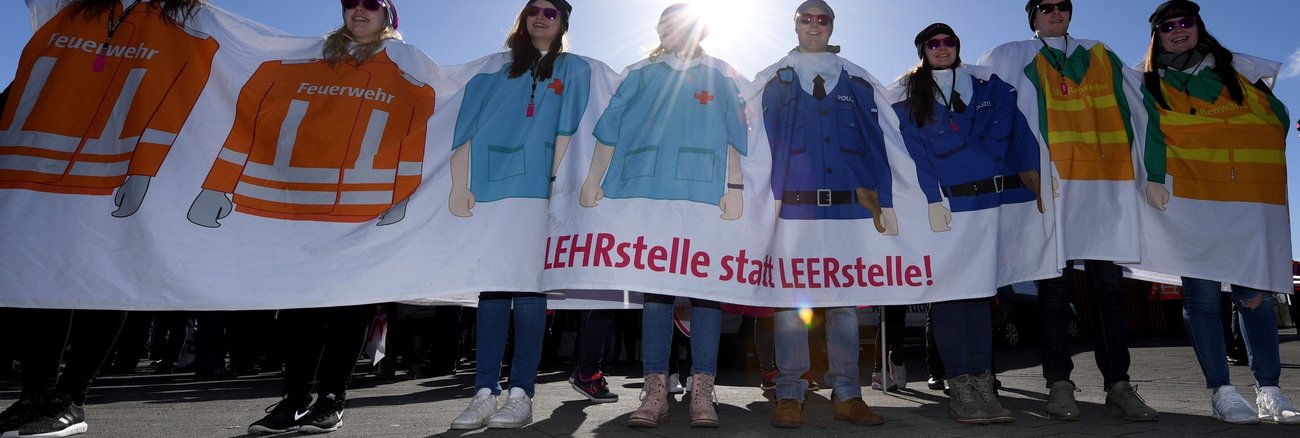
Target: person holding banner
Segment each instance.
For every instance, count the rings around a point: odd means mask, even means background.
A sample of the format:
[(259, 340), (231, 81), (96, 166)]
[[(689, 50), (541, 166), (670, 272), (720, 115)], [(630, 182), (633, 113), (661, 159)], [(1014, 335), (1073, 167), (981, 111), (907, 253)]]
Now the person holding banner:
[(1097, 298), (1098, 335), (1094, 337), (1095, 358), (1106, 390), (1106, 414), (1134, 421), (1155, 421), (1159, 414), (1148, 406), (1129, 383), (1128, 320), (1121, 268), (1113, 262), (1137, 262), (1140, 256), (1138, 226), (1138, 195), (1133, 186), (1136, 177), (1132, 144), (1135, 140), (1133, 113), (1141, 107), (1136, 79), (1126, 80), (1124, 63), (1105, 45), (1097, 41), (1073, 38), (1068, 32), (1074, 6), (1070, 0), (1029, 0), (1024, 8), (1034, 39), (1003, 44), (986, 53), (978, 63), (993, 68), (994, 73), (1020, 91), (1017, 104), (1027, 120), (1038, 121), (1029, 126), (1051, 153), (1050, 189), (1055, 200), (1056, 267), (1064, 272), (1058, 277), (1039, 281), (1043, 328), (1043, 372), (1049, 392), (1046, 411), (1050, 419), (1079, 420), (1081, 413), (1074, 397), (1076, 386), (1070, 377), (1073, 368), (1067, 326), (1075, 274), (1070, 266), (1075, 261), (1082, 261)]
[[(792, 18), (799, 45), (756, 78), (755, 85), (762, 84), (763, 119), (773, 154), (772, 188), (781, 220), (848, 220), (873, 218), (876, 231), (886, 235), (897, 235), (897, 221), (892, 209), (891, 178), (881, 127), (877, 120), (874, 81), (865, 71), (837, 55), (840, 47), (829, 45), (835, 18), (834, 10), (823, 0), (803, 1)], [(834, 418), (860, 425), (880, 425), (885, 421), (863, 401), (858, 366), (859, 349), (857, 311), (855, 307), (826, 308), (826, 334), (830, 365), (824, 381), (833, 388)], [(776, 374), (776, 405), (770, 425), (780, 428), (800, 428), (806, 387), (811, 383), (803, 378), (810, 368), (808, 328), (800, 313), (811, 314), (807, 309), (776, 309), (775, 314)]]
[[(452, 142), (450, 212), (457, 217), (468, 218), (475, 203), (514, 198), (549, 198), (555, 173), (586, 109), (592, 69), (585, 59), (565, 52), (564, 42), (573, 8), (567, 0), (529, 0), (520, 12), (506, 44), (510, 51), (488, 56), (489, 61), (501, 64), (491, 72), (475, 75), (466, 86)], [(475, 394), (464, 411), (451, 422), (450, 429), (519, 428), (532, 422), (532, 402), (545, 329), (547, 304), (543, 293), (521, 292), (481, 292), (476, 321), (476, 355)], [(499, 408), (497, 400), (502, 391), (499, 381), (513, 314), (514, 339), (508, 396)], [(544, 221), (544, 215), (533, 220)]]
[[(699, 43), (709, 35), (709, 28), (697, 11), (686, 3), (670, 5), (662, 13), (656, 28), (661, 44), (648, 54), (647, 58), (628, 67), (614, 96), (599, 120), (593, 133), (598, 142), (580, 200), (583, 207), (594, 207), (603, 196), (688, 200), (719, 205), (723, 219), (734, 220), (741, 216), (743, 181), (740, 171), (740, 156), (745, 154), (747, 130), (744, 117), (744, 103), (740, 95), (739, 74), (725, 62), (705, 54)], [(675, 328), (673, 318), (675, 296), (646, 294), (644, 303), (642, 363), (645, 381), (641, 405), (627, 420), (628, 427), (653, 428), (669, 420), (668, 392), (681, 384), (668, 382)], [(719, 427), (714, 389), (721, 324), (720, 303), (701, 299), (690, 299), (690, 397), (691, 427)], [(704, 167), (680, 164), (704, 158)], [(655, 168), (671, 169), (656, 175)]]
[[(303, 433), (327, 433), (341, 428), (347, 387), (358, 356), (364, 347), (368, 328), (375, 313), (374, 304), (337, 307), (283, 310), (278, 313), (278, 322), (283, 328), (285, 360), (281, 400), (267, 409), (267, 415), (250, 425), (247, 431), (251, 434), (275, 434), (296, 431)], [(369, 63), (379, 63), (387, 41), (403, 39), (397, 30), (399, 23), (397, 10), (393, 0), (341, 0), (343, 25), (328, 35), (322, 43), (322, 57), (332, 74), (343, 75)], [(305, 75), (299, 80), (283, 81), (297, 87), (301, 80), (320, 78)], [(313, 388), (317, 395), (313, 403)], [(391, 74), (401, 74), (393, 69)]]
[[(144, 193), (205, 83), (217, 45), (214, 39), (192, 27), (194, 17), (204, 9), (201, 0), (165, 0), (125, 3), (119, 0), (79, 0), (28, 5), (47, 19), (35, 33), (18, 62), (15, 80), (0, 97), (0, 151), (0, 188), (87, 195), (110, 195), (116, 190), (114, 217), (134, 215), (143, 201)], [(85, 409), (89, 388), (111, 352), (128, 314), (124, 311), (108, 310), (25, 309), (13, 315), (24, 332), (17, 344), (17, 358), (23, 364), (22, 387), (18, 400), (0, 412), (0, 434), (7, 436), (70, 436), (88, 431)], [(77, 154), (57, 145), (68, 138), (84, 144)], [(24, 168), (37, 162), (62, 164)]]
[[(955, 211), (996, 208), (1000, 205), (1033, 201), (1037, 197), (1038, 177), (1038, 145), (1024, 117), (1017, 108), (1015, 90), (986, 68), (964, 65), (960, 58), (961, 41), (951, 27), (943, 23), (934, 23), (922, 30), (913, 40), (921, 63), (893, 86), (902, 100), (894, 105), (906, 147), (916, 163), (919, 180), (931, 203), (931, 227), (936, 228), (934, 209), (938, 204), (940, 188)], [(949, 413), (958, 422), (969, 424), (1009, 423), (1015, 421), (1013, 413), (998, 402), (992, 372), (992, 324), (987, 298), (932, 303), (934, 334), (950, 392)], [(1000, 187), (978, 181), (984, 178), (1003, 181)]]
[[(1147, 129), (1144, 162), (1147, 173), (1146, 191), (1148, 204), (1160, 215), (1162, 228), (1177, 227), (1200, 238), (1178, 242), (1178, 251), (1188, 258), (1234, 251), (1262, 233), (1271, 210), (1284, 227), (1286, 223), (1285, 137), (1289, 120), (1285, 107), (1273, 94), (1270, 87), (1279, 70), (1280, 64), (1229, 51), (1208, 32), (1197, 3), (1186, 0), (1171, 0), (1160, 4), (1149, 18), (1151, 37), (1150, 48), (1143, 66), (1144, 95), (1150, 122)], [(1241, 425), (1263, 421), (1300, 425), (1300, 414), (1278, 387), (1281, 368), (1274, 293), (1233, 283), (1231, 299), (1237, 304), (1256, 390), (1257, 413), (1231, 383), (1220, 309), (1224, 282), (1214, 277), (1204, 278), (1183, 274), (1184, 322), (1212, 396), (1212, 418)], [(1256, 257), (1228, 262), (1276, 265), (1289, 262), (1262, 253)], [(1215, 230), (1215, 235), (1206, 235), (1204, 230)]]

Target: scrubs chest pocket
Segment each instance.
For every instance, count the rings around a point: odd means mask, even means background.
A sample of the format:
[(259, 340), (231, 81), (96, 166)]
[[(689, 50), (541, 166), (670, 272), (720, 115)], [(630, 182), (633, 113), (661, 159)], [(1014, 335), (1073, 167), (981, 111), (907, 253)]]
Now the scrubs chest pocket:
[(622, 176), (624, 180), (642, 177), (653, 177), (656, 172), (656, 167), (658, 159), (659, 146), (645, 146), (630, 150), (624, 158)]
[(675, 179), (679, 180), (705, 182), (711, 182), (715, 180), (716, 155), (713, 150), (706, 148), (683, 147), (678, 150)]

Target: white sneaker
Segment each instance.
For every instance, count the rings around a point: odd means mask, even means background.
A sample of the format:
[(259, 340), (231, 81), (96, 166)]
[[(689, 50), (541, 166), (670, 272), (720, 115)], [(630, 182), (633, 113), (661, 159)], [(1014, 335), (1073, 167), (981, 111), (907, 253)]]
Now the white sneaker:
[[(898, 372), (896, 367), (891, 365), (890, 382), (888, 388), (889, 391), (895, 391), (906, 384), (905, 376), (901, 378), (896, 374)], [(871, 374), (871, 388), (875, 390), (881, 390), (884, 386), (884, 374), (878, 371)]]
[(450, 428), (454, 430), (471, 430), (483, 427), (488, 421), (497, 411), (497, 397), (487, 388), (482, 388), (476, 394), (474, 398), (470, 401), (469, 405), (451, 424)]
[(510, 389), (508, 398), (499, 410), (488, 419), (487, 424), (487, 428), (519, 428), (528, 425), (532, 420), (532, 405), (531, 398), (520, 388), (515, 387)]
[(1272, 422), (1282, 424), (1300, 424), (1300, 411), (1297, 410), (1282, 393), (1278, 387), (1263, 387), (1256, 389), (1257, 393), (1256, 403), (1259, 409), (1258, 418), (1266, 422)]
[(667, 379), (668, 381), (667, 383), (668, 393), (673, 394), (682, 394), (686, 392), (686, 387), (682, 386), (679, 374), (674, 373), (669, 375)]
[(1213, 407), (1211, 416), (1215, 419), (1234, 424), (1254, 424), (1260, 422), (1260, 418), (1240, 393), (1232, 385), (1224, 385), (1214, 391), (1212, 401)]

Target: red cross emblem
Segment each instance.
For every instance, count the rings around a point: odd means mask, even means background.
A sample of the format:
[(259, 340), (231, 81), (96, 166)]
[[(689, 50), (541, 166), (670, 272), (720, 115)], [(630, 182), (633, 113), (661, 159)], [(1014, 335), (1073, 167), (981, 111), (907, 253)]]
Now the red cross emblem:
[(564, 85), (561, 79), (555, 78), (552, 82), (548, 87), (554, 91), (556, 95), (561, 95), (564, 89)]
[(708, 90), (702, 90), (699, 92), (694, 94), (694, 97), (699, 100), (701, 105), (706, 105), (710, 102), (716, 100), (716, 97), (709, 94)]

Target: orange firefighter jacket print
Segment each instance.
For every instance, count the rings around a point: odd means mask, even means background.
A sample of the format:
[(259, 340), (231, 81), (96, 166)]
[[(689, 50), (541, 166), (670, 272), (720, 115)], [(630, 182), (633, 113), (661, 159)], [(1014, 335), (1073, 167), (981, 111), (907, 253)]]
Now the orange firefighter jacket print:
[(203, 185), (203, 189), (234, 195), (235, 211), (278, 219), (341, 222), (361, 222), (374, 219), (409, 197), (420, 184), (428, 121), (434, 110), (435, 90), (404, 73), (383, 51), (359, 66), (345, 61), (333, 65), (323, 60), (273, 61), (262, 64), (239, 94), (234, 125)]

